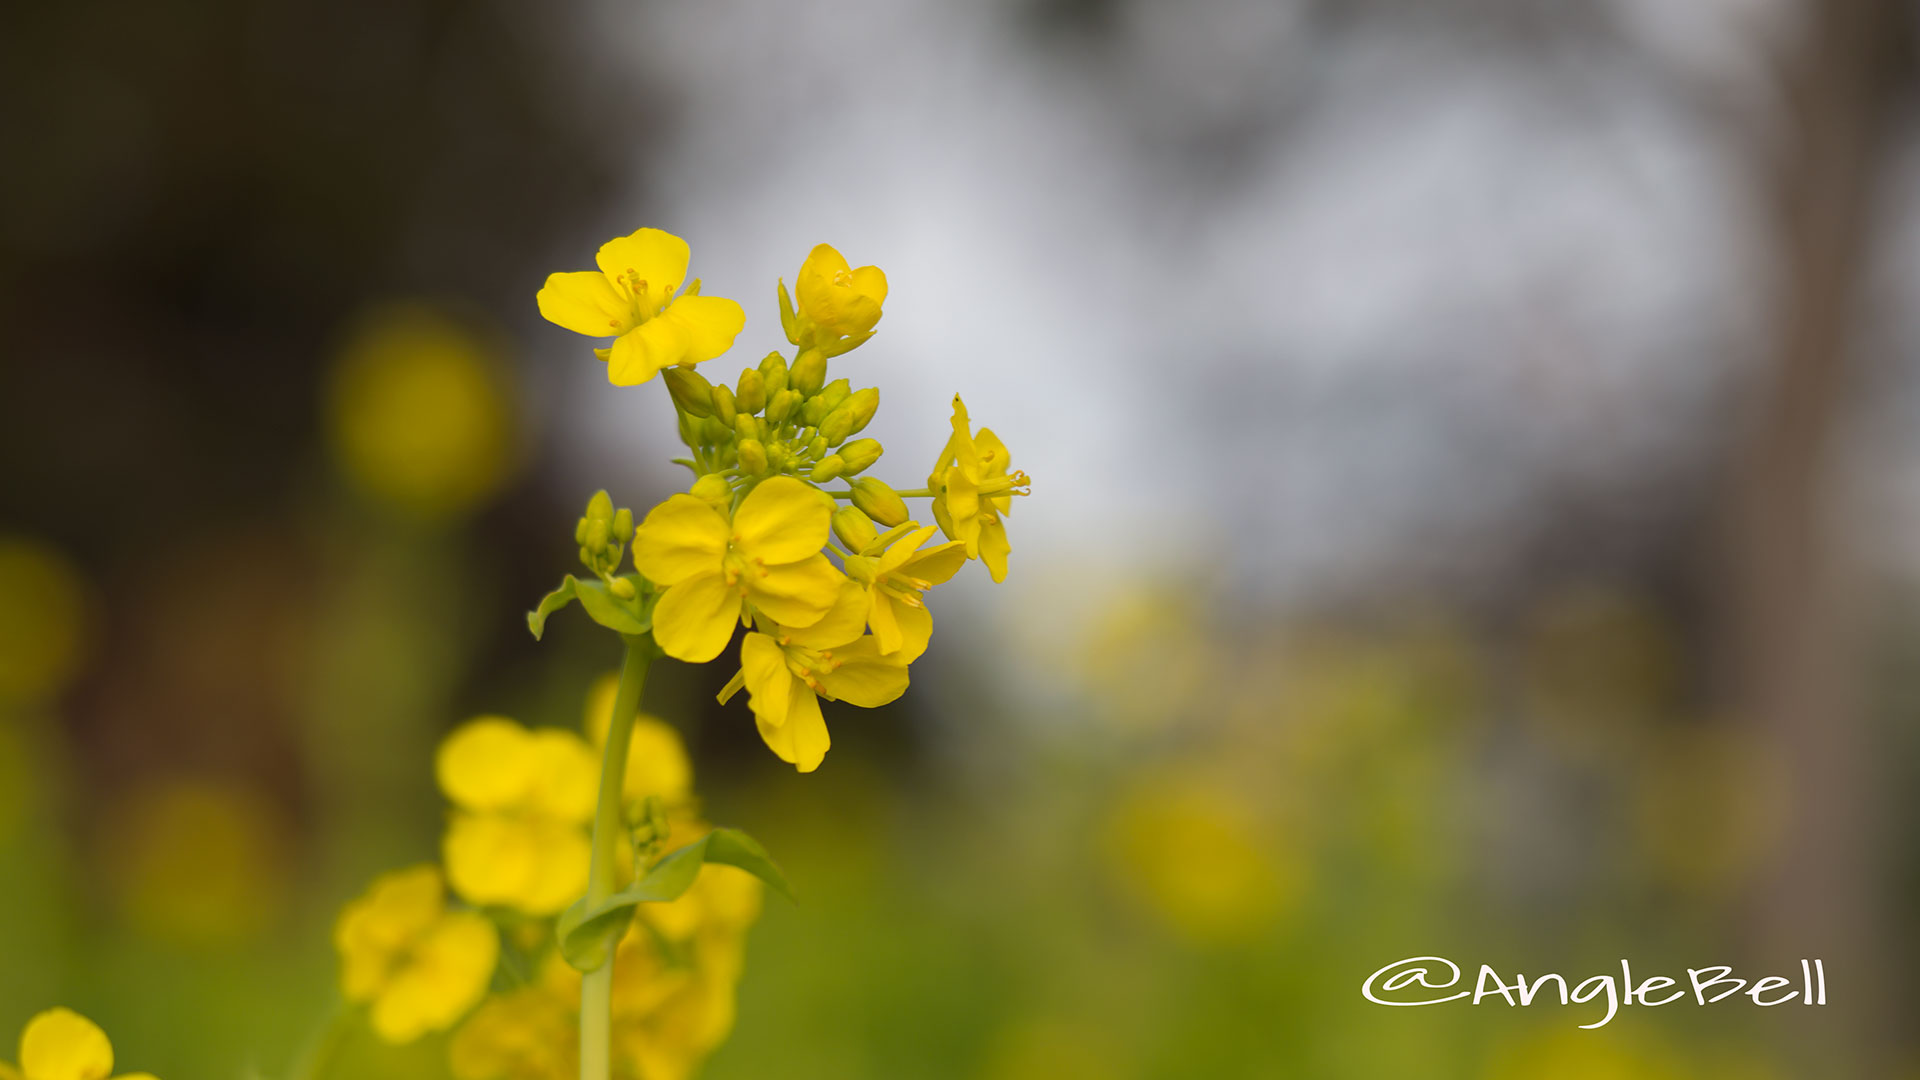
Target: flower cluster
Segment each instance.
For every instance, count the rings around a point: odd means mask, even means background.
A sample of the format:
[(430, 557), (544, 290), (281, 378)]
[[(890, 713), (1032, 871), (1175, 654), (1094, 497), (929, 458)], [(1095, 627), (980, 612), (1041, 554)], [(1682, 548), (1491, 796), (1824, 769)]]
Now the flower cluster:
[[(429, 1032), (454, 1029), (447, 1053), (456, 1080), (541, 1080), (574, 1076), (578, 1067), (579, 975), (563, 956), (554, 929), (556, 917), (586, 889), (591, 857), (588, 824), (594, 813), (600, 751), (614, 708), (612, 680), (603, 681), (589, 694), (585, 735), (566, 728), (529, 728), (505, 717), (479, 716), (447, 735), (436, 753), (435, 773), (450, 806), (440, 866), (426, 864), (383, 875), (342, 911), (335, 928), (344, 997), (365, 1008), (369, 1027), (386, 1043), (406, 1044)], [(702, 866), (685, 892), (669, 902), (638, 905), (618, 946), (612, 1003), (616, 1075), (659, 1080), (688, 1076), (729, 1031), (746, 932), (760, 912), (761, 883), (744, 871), (715, 863)], [(699, 818), (686, 750), (672, 727), (641, 714), (631, 725), (633, 746), (619, 802), (628, 841), (619, 849), (618, 882), (631, 882), (712, 829)]]
[[(597, 272), (553, 274), (538, 299), (549, 320), (579, 333), (617, 338), (601, 355), (616, 386), (643, 383), (660, 373), (673, 404), (694, 482), (652, 509), (637, 526), (598, 495), (577, 533), (584, 561), (667, 655), (696, 664), (718, 658), (742, 625), (738, 672), (721, 695), (724, 702), (744, 688), (759, 732), (772, 751), (804, 772), (818, 767), (830, 745), (821, 699), (877, 708), (901, 696), (908, 684), (908, 666), (925, 652), (933, 629), (924, 594), (976, 558), (997, 582), (1006, 577), (1009, 546), (1004, 518), (1030, 484), (991, 429), (975, 430), (959, 396), (925, 489), (901, 491), (866, 473), (885, 452), (878, 439), (857, 437), (875, 416), (880, 391), (828, 378), (828, 362), (868, 342), (882, 314), (888, 282), (877, 266), (852, 267), (832, 246), (817, 245), (800, 268), (793, 293), (780, 281), (777, 292), (782, 326), (794, 354), (773, 351), (730, 384), (710, 382), (693, 368), (728, 348), (743, 323), (738, 304), (691, 294), (674, 297), (689, 261), (686, 242), (658, 230), (644, 229), (601, 247)], [(906, 498), (929, 498), (933, 526), (910, 520)], [(628, 544), (640, 581), (617, 575), (621, 548)]]
[[(22, 1034), (18, 1049), (18, 1068), (0, 1061), (0, 1080), (107, 1080), (113, 1070), (114, 1054), (110, 1041), (103, 1031), (91, 1021), (69, 1009), (56, 1007), (39, 1013), (30, 1020)], [(149, 1072), (121, 1074), (116, 1080), (157, 1080)]]

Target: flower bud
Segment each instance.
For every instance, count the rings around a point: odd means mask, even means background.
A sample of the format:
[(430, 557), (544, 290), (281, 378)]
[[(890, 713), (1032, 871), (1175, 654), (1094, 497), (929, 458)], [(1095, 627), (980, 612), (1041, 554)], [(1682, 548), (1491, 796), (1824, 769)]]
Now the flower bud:
[(613, 505), (609, 494), (604, 489), (597, 492), (591, 497), (587, 506), (585, 515), (588, 520), (611, 521), (613, 514)]
[(852, 418), (851, 434), (857, 434), (869, 424), (876, 412), (880, 399), (880, 393), (877, 387), (868, 387), (855, 392), (840, 406), (850, 410)]
[(606, 548), (610, 523), (607, 519), (597, 518), (589, 518), (586, 533), (586, 538), (583, 546), (589, 551), (598, 552)]
[(784, 470), (792, 457), (792, 450), (783, 442), (775, 442), (766, 447), (770, 471), (778, 472)]
[(851, 482), (852, 492), (852, 503), (877, 523), (890, 527), (898, 526), (908, 520), (908, 511), (903, 499), (887, 484), (875, 477), (862, 477)]
[(825, 455), (827, 447), (826, 439), (817, 435), (807, 443), (807, 451), (808, 455), (817, 459)]
[(779, 311), (783, 330), (790, 343), (799, 345), (799, 329), (797, 323), (797, 315), (789, 292), (783, 279), (779, 279), (778, 288)]
[(742, 371), (737, 383), (735, 393), (736, 409), (741, 412), (757, 413), (765, 406), (767, 399), (764, 377), (757, 369), (748, 368)]
[(609, 585), (609, 589), (613, 594), (621, 599), (630, 600), (636, 596), (636, 588), (630, 579), (623, 577), (617, 577), (612, 579)]
[(789, 388), (789, 372), (779, 354), (775, 353), (771, 358), (780, 362), (771, 366), (763, 364), (761, 371), (769, 400), (781, 391)]
[(877, 533), (872, 521), (864, 512), (854, 506), (841, 506), (834, 513), (831, 520), (832, 530), (847, 550), (857, 554), (876, 538)]
[(816, 464), (810, 473), (809, 478), (817, 483), (830, 481), (841, 474), (844, 464), (840, 456), (836, 454), (827, 457)]
[(574, 539), (577, 545), (584, 545), (586, 539), (589, 523), (589, 519), (583, 517), (577, 520)]
[(615, 543), (623, 544), (627, 543), (632, 539), (635, 529), (632, 509), (622, 507), (616, 511), (612, 523), (610, 535)]
[(831, 409), (831, 405), (823, 398), (817, 395), (806, 399), (801, 411), (801, 420), (804, 425), (817, 427)]
[(757, 438), (742, 438), (737, 445), (739, 465), (742, 471), (750, 475), (760, 475), (766, 472), (769, 465), (768, 457), (765, 447)]
[(712, 387), (711, 394), (714, 418), (727, 428), (733, 428), (736, 419), (738, 408), (733, 390), (724, 384)]
[(757, 418), (744, 411), (736, 412), (733, 425), (735, 434), (741, 439), (760, 439), (763, 433), (761, 424)]
[(830, 411), (819, 426), (819, 433), (826, 441), (829, 446), (836, 446), (848, 438), (852, 425), (852, 413), (844, 404)]
[(804, 349), (797, 355), (790, 372), (789, 386), (805, 395), (810, 395), (818, 392), (825, 380), (826, 370), (826, 359), (818, 350)]
[[(702, 444), (713, 446), (721, 445), (728, 442), (732, 434), (731, 422), (722, 422), (717, 415), (697, 421), (697, 429)], [(726, 389), (723, 387), (715, 389)]]
[(724, 477), (716, 473), (710, 473), (700, 477), (692, 486), (689, 493), (695, 497), (714, 506), (724, 513), (731, 500), (731, 488)]
[(852, 395), (849, 381), (842, 377), (825, 386), (820, 392), (820, 396), (826, 399), (829, 410), (839, 405)]
[(776, 426), (784, 424), (801, 402), (800, 396), (796, 392), (789, 389), (781, 389), (771, 395), (766, 407), (765, 415), (768, 422)]
[(695, 417), (704, 417), (712, 414), (712, 386), (704, 377), (689, 367), (673, 366), (665, 369), (660, 373), (674, 402), (679, 409)]
[(838, 455), (844, 462), (842, 475), (851, 476), (860, 473), (877, 461), (884, 451), (878, 440), (871, 438), (865, 438), (848, 443), (839, 450)]

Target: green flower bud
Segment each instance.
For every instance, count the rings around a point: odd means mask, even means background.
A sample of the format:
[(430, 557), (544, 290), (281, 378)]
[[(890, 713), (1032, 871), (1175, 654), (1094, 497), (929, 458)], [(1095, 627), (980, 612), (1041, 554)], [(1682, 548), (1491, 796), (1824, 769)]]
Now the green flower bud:
[(804, 425), (817, 427), (831, 409), (831, 404), (819, 395), (807, 399), (801, 410), (801, 419)]
[(820, 396), (825, 399), (829, 410), (838, 406), (852, 395), (849, 381), (842, 377), (825, 386), (820, 392)]
[(636, 588), (630, 579), (623, 577), (616, 577), (610, 582), (609, 589), (614, 595), (622, 599), (630, 600), (636, 596)]
[(587, 506), (585, 515), (588, 520), (611, 521), (613, 514), (613, 505), (609, 494), (604, 490), (599, 490), (591, 497)]
[(701, 424), (706, 421), (676, 409), (676, 423), (678, 434), (683, 444), (691, 448), (700, 444)]
[(874, 540), (877, 534), (873, 522), (863, 511), (853, 506), (842, 506), (835, 511), (831, 520), (833, 532), (849, 552), (858, 553)]
[(692, 485), (690, 492), (693, 496), (716, 507), (724, 513), (731, 501), (731, 489), (725, 477), (711, 473), (702, 476)]
[(711, 395), (714, 418), (727, 428), (733, 428), (737, 416), (738, 408), (733, 390), (723, 384), (712, 388)]
[(774, 353), (770, 358), (778, 363), (770, 365), (763, 363), (761, 372), (769, 399), (781, 391), (789, 388), (789, 372), (780, 354)]
[(818, 350), (807, 349), (801, 351), (794, 361), (790, 373), (789, 386), (804, 395), (811, 395), (818, 392), (825, 380), (826, 370), (826, 359)]
[(860, 473), (877, 461), (884, 451), (878, 440), (871, 438), (864, 438), (848, 443), (839, 450), (838, 455), (844, 462), (843, 475), (851, 476)]
[(886, 483), (875, 477), (862, 477), (851, 482), (852, 490), (852, 503), (877, 523), (890, 527), (897, 527), (908, 520), (908, 510), (902, 498)]
[(593, 518), (589, 520), (586, 539), (584, 543), (585, 548), (596, 553), (607, 547), (609, 528), (609, 521), (605, 519)]
[(717, 415), (696, 421), (702, 444), (714, 446), (722, 445), (730, 441), (733, 431), (731, 422), (723, 422)]
[(764, 378), (758, 370), (749, 368), (742, 371), (737, 383), (735, 393), (736, 409), (741, 412), (757, 413), (765, 406), (767, 399)]
[(838, 407), (850, 408), (852, 419), (850, 434), (856, 434), (861, 431), (869, 424), (876, 412), (880, 399), (879, 388), (869, 387), (857, 391)]
[(712, 414), (711, 394), (712, 386), (703, 376), (688, 367), (675, 366), (664, 369), (661, 373), (671, 397), (679, 409), (696, 417), (704, 417)]
[(819, 433), (826, 441), (829, 446), (836, 446), (847, 438), (852, 428), (852, 413), (844, 404), (832, 410), (822, 421), (819, 427)]
[(589, 521), (587, 518), (583, 517), (577, 520), (574, 536), (575, 541), (577, 545), (584, 545), (585, 543)]
[(634, 524), (633, 513), (631, 509), (623, 507), (617, 510), (612, 521), (611, 536), (615, 543), (624, 544), (629, 542), (634, 534)]
[(830, 455), (816, 464), (810, 473), (808, 477), (816, 483), (830, 481), (841, 474), (844, 463), (838, 454)]
[(781, 389), (772, 394), (766, 406), (765, 417), (770, 424), (781, 426), (801, 403), (801, 398), (796, 392), (789, 389)]
[(744, 411), (736, 412), (733, 426), (735, 434), (741, 439), (760, 439), (763, 434), (762, 426), (757, 418)]
[(807, 443), (807, 454), (816, 459), (825, 455), (827, 448), (826, 439), (817, 435)]
[(751, 475), (761, 475), (767, 471), (769, 463), (765, 447), (758, 439), (742, 438), (737, 445), (738, 460), (742, 471)]
[(790, 449), (784, 442), (776, 442), (767, 447), (768, 462), (770, 470), (777, 472), (784, 470), (793, 455)]

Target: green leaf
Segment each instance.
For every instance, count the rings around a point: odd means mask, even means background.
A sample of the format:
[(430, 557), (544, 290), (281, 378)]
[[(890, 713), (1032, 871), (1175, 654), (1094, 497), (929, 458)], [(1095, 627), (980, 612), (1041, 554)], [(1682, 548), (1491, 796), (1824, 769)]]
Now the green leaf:
[(639, 903), (670, 902), (679, 898), (693, 886), (704, 863), (730, 865), (751, 873), (790, 901), (796, 900), (788, 881), (762, 845), (742, 831), (721, 827), (663, 857), (637, 882), (610, 897), (589, 912), (581, 901), (562, 914), (555, 929), (565, 958), (577, 969), (588, 972), (601, 966), (625, 930), (635, 908)]
[(633, 583), (635, 594), (632, 599), (623, 599), (613, 594), (605, 582), (595, 579), (582, 579), (567, 574), (559, 587), (542, 598), (535, 610), (527, 614), (528, 627), (537, 640), (542, 637), (547, 618), (577, 599), (590, 618), (601, 625), (625, 635), (639, 635), (651, 629), (651, 606), (654, 595), (651, 585), (637, 574), (627, 574), (615, 579)]

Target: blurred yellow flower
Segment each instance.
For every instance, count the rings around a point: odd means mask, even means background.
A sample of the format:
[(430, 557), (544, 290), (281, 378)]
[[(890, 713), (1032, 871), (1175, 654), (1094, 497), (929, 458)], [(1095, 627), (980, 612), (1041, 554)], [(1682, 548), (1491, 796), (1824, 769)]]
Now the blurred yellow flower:
[(1118, 875), (1145, 905), (1187, 938), (1208, 943), (1244, 940), (1265, 930), (1298, 900), (1303, 870), (1291, 862), (1282, 862), (1272, 838), (1262, 828), (1254, 807), (1245, 799), (1202, 771), (1180, 770), (1144, 779), (1124, 795), (1107, 826), (1106, 849)]
[(578, 1013), (579, 975), (556, 953), (550, 953), (530, 984), (487, 998), (455, 1032), (448, 1044), (448, 1063), (455, 1080), (573, 1080), (578, 1071)]
[(341, 986), (347, 1001), (370, 1006), (370, 1022), (377, 1036), (390, 1043), (405, 1044), (428, 1032), (447, 1028), (479, 1000), (491, 981), (500, 945), (495, 927), (477, 912), (447, 910), (444, 883), (437, 867), (424, 865), (381, 875), (363, 896), (345, 906), (335, 926), (335, 943), (341, 957)]
[[(0, 1080), (106, 1080), (112, 1072), (114, 1057), (110, 1042), (104, 1032), (90, 1020), (67, 1008), (57, 1007), (39, 1013), (29, 1021), (20, 1039), (18, 1069), (0, 1062)], [(151, 1073), (121, 1074), (117, 1080), (155, 1080)]]
[(85, 624), (85, 591), (78, 572), (63, 555), (41, 542), (18, 536), (0, 536), (0, 706), (48, 698), (63, 689), (79, 664)]
[(332, 376), (328, 421), (335, 453), (349, 479), (360, 489), (396, 507), (428, 518), (468, 511), (493, 495), (507, 478), (513, 456), (512, 401), (495, 351), (480, 335), (447, 314), (423, 305), (407, 304), (376, 311), (363, 318), (342, 349)]
[[(668, 724), (645, 713), (636, 713), (637, 718), (633, 726), (623, 792), (625, 799), (632, 803), (653, 795), (669, 806), (686, 803), (692, 797), (692, 769), (685, 746), (678, 732)], [(590, 690), (584, 720), (584, 727), (595, 748), (603, 747), (618, 689), (618, 675), (609, 673), (599, 679)]]
[(933, 620), (921, 596), (927, 589), (950, 579), (967, 560), (965, 544), (956, 540), (920, 550), (937, 529), (931, 526), (914, 530), (876, 553), (860, 552), (843, 559), (848, 576), (865, 586), (868, 598), (867, 620), (881, 653), (909, 664), (919, 658), (929, 646)]
[(934, 516), (949, 539), (964, 542), (968, 556), (983, 561), (995, 582), (1005, 581), (1010, 547), (1002, 517), (1009, 513), (1012, 495), (1024, 495), (1031, 481), (1023, 471), (1009, 474), (1010, 456), (1005, 446), (990, 429), (981, 428), (977, 436), (971, 433), (970, 418), (959, 395), (953, 399), (952, 433), (928, 479), (928, 489), (934, 493), (932, 505)]
[(120, 885), (118, 897), (134, 927), (157, 938), (194, 943), (239, 941), (264, 933), (280, 915), (286, 901), (285, 838), (278, 809), (258, 791), (245, 785), (190, 779), (175, 779), (131, 788), (112, 802), (105, 834), (110, 840), (102, 853), (107, 871)]
[(589, 336), (617, 338), (609, 350), (596, 350), (608, 363), (609, 382), (620, 387), (648, 382), (662, 368), (705, 361), (724, 354), (744, 325), (744, 311), (734, 300), (698, 295), (699, 283), (696, 279), (683, 294), (676, 296), (686, 277), (691, 252), (685, 240), (660, 230), (645, 227), (628, 236), (608, 241), (595, 257), (599, 270), (550, 274), (536, 299), (544, 318), (569, 330)]
[(722, 653), (747, 603), (783, 625), (808, 626), (818, 621), (834, 603), (844, 578), (823, 555), (834, 503), (823, 491), (784, 475), (759, 483), (741, 502), (730, 520), (712, 505), (689, 494), (676, 494), (654, 508), (637, 530), (633, 545), (633, 563), (644, 576), (665, 590), (654, 610), (652, 632), (665, 654), (694, 664), (708, 661)]
[(846, 259), (831, 245), (819, 244), (807, 256), (796, 279), (796, 294), (799, 316), (833, 337), (864, 335), (871, 331), (881, 317), (888, 286), (885, 274), (876, 266), (851, 267)]
[(503, 717), (480, 717), (465, 724), (444, 739), (436, 756), (436, 774), (442, 791), (455, 805), (443, 843), (443, 856), (452, 888), (471, 904), (508, 906), (533, 915), (555, 915), (585, 891), (592, 850), (584, 826), (593, 816), (598, 780), (598, 758), (581, 736), (558, 728), (531, 730)]
[(883, 655), (873, 635), (862, 636), (868, 605), (865, 589), (846, 580), (832, 609), (815, 623), (802, 629), (773, 624), (746, 635), (740, 648), (741, 669), (718, 696), (723, 704), (745, 687), (758, 731), (771, 750), (802, 772), (815, 770), (831, 745), (819, 702), (820, 696), (872, 709), (896, 700), (909, 685), (907, 664), (899, 654)]
[(1693, 1075), (1725, 1075), (1718, 1072), (1696, 1074), (1666, 1046), (1634, 1035), (1610, 1032), (1600, 1037), (1588, 1031), (1555, 1028), (1511, 1038), (1497, 1046), (1483, 1075), (1488, 1080), (1680, 1080)]

